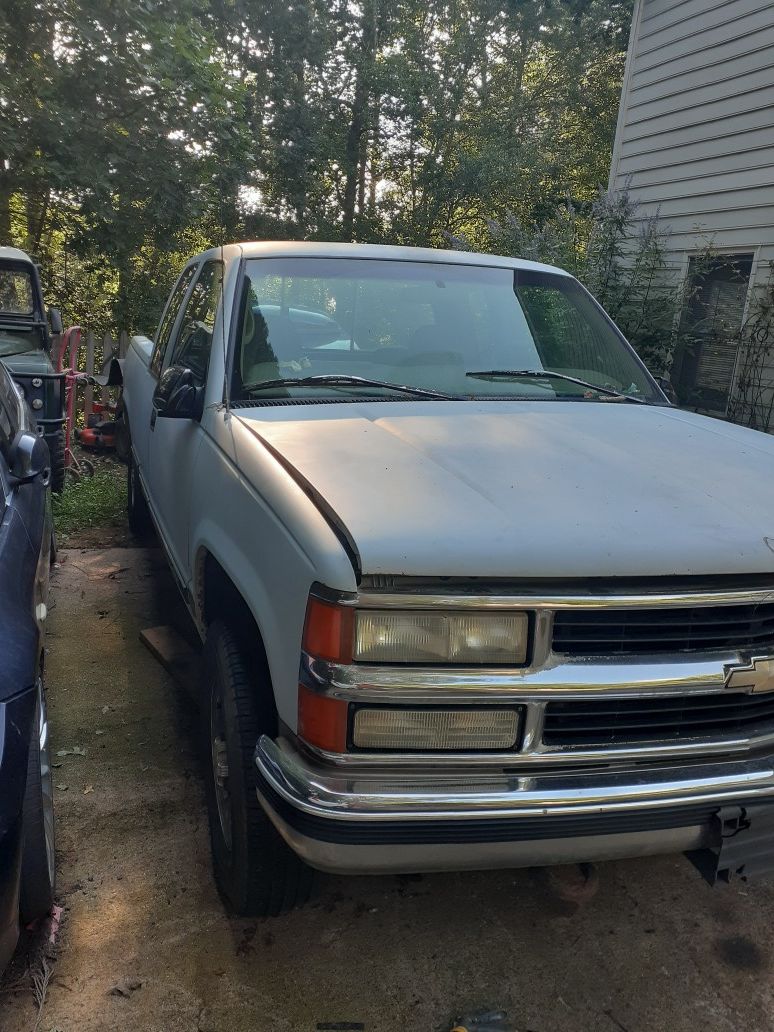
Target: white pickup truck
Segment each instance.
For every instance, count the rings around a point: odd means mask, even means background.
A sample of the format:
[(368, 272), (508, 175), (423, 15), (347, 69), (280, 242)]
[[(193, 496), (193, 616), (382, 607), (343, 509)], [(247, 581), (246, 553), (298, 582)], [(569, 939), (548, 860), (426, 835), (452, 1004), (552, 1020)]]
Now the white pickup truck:
[(312, 867), (339, 872), (387, 872), (520, 866), (694, 850), (710, 879), (772, 866), (774, 794), (774, 439), (674, 408), (605, 313), (574, 278), (555, 268), (490, 255), (355, 245), (250, 242), (209, 251), (190, 261), (172, 291), (154, 340), (134, 337), (123, 371), (131, 526), (140, 531), (151, 516), (204, 643), (201, 714), (214, 866), (221, 894), (236, 913), (274, 914), (305, 898)]

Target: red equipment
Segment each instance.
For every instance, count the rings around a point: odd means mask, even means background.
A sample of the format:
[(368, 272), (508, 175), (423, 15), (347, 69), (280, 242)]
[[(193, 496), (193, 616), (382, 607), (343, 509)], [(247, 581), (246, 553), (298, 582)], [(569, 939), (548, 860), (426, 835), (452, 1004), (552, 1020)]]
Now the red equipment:
[[(72, 450), (73, 433), (82, 446), (98, 450), (109, 450), (115, 448), (115, 422), (110, 416), (111, 406), (94, 402), (92, 413), (87, 417), (87, 427), (79, 430), (75, 426), (75, 405), (77, 388), (79, 384), (103, 387), (107, 382), (107, 377), (96, 377), (90, 374), (77, 371), (74, 367), (77, 361), (82, 334), (81, 326), (71, 326), (63, 333), (57, 360), (57, 371), (65, 373), (65, 466), (78, 472), (85, 472)], [(70, 360), (65, 368), (65, 356)], [(101, 415), (109, 417), (100, 419)]]
[(113, 450), (115, 446), (115, 420), (111, 412), (114, 406), (94, 402), (92, 414), (87, 417), (87, 424), (86, 428), (78, 430), (77, 434), (80, 444), (84, 447), (92, 448), (96, 450)]

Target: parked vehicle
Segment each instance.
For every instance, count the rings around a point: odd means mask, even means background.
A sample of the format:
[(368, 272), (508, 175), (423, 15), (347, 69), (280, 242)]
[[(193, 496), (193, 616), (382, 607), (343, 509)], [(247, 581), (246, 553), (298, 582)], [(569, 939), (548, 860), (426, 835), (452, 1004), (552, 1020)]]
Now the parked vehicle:
[(43, 678), (43, 651), (52, 537), (50, 502), (50, 458), (45, 440), (38, 434), (32, 415), (6, 369), (0, 364), (0, 556), (0, 626), (3, 638), (0, 662), (0, 971), (5, 966), (17, 942), (20, 918), (23, 924), (45, 915), (52, 907), (54, 888), (54, 839), (52, 773), (49, 758), (48, 725)]
[(578, 281), (557, 268), (487, 255), (356, 245), (253, 243), (209, 251), (188, 263), (170, 295), (155, 340), (134, 337), (123, 369), (130, 522), (139, 531), (152, 519), (203, 639), (202, 738), (208, 760), (207, 793), (216, 880), (227, 903), (237, 913), (276, 913), (306, 896), (311, 867), (355, 873), (508, 867), (696, 850), (709, 862), (708, 877), (772, 856), (774, 677), (774, 441), (765, 435), (678, 410), (668, 400), (611, 321)]
[(0, 246), (0, 359), (11, 372), (32, 409), (39, 431), (46, 439), (51, 457), (52, 469), (51, 488), (58, 493), (63, 489), (65, 474), (64, 411), (64, 374), (56, 371), (51, 356), (51, 332), (62, 333), (62, 319), (58, 309), (45, 310), (37, 266), (26, 253), (16, 248)]

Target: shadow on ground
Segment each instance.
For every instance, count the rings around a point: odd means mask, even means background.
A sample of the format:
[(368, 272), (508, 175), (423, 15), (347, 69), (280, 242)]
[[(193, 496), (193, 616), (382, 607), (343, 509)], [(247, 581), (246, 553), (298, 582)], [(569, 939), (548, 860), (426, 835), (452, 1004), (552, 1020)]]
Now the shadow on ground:
[[(54, 584), (47, 673), (55, 752), (81, 746), (87, 755), (56, 756), (59, 898), (65, 909), (63, 931), (39, 1028), (61, 1032), (311, 1032), (334, 1023), (361, 1023), (367, 1032), (443, 1032), (457, 1014), (479, 1007), (504, 1008), (517, 1032), (774, 1029), (771, 929), (774, 897), (771, 883), (710, 890), (682, 857), (600, 864), (597, 894), (579, 904), (566, 901), (546, 871), (347, 879), (321, 876), (311, 905), (286, 917), (259, 922), (227, 918), (211, 881), (205, 810), (195, 745), (196, 710), (138, 641), (141, 628), (184, 618), (158, 550), (124, 549), (64, 551)], [(0, 999), (0, 1029), (6, 1032), (32, 1031), (37, 1009), (28, 985), (11, 989), (34, 945), (26, 941)]]

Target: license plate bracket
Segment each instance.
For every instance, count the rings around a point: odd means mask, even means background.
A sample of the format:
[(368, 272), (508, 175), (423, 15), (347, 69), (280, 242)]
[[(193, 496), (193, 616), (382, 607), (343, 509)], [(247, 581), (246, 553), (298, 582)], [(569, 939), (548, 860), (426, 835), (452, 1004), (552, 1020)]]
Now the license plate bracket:
[(712, 819), (712, 844), (705, 848), (687, 852), (687, 856), (709, 884), (713, 886), (719, 882), (728, 883), (736, 878), (743, 879), (774, 873), (774, 802), (741, 806), (732, 806), (721, 808)]

